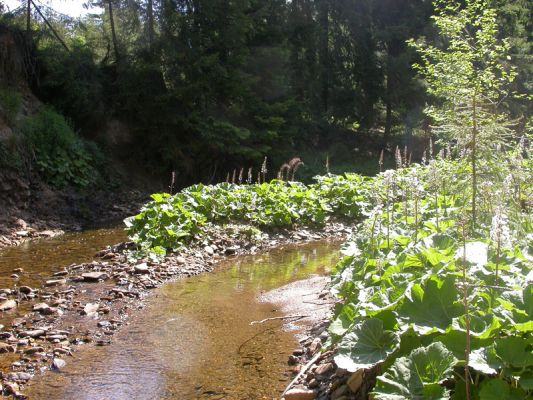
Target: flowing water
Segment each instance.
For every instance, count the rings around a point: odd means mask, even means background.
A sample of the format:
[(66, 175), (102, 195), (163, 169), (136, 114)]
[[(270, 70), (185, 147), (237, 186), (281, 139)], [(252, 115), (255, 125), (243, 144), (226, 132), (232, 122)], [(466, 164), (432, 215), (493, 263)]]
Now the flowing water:
[[(30, 399), (184, 399), (272, 399), (279, 395), (291, 378), (287, 371), (287, 357), (298, 345), (293, 332), (284, 331), (280, 320), (250, 325), (250, 322), (283, 315), (274, 304), (260, 303), (257, 299), (262, 293), (294, 281), (327, 273), (337, 260), (339, 244), (320, 243), (280, 248), (263, 255), (239, 257), (226, 261), (213, 273), (169, 283), (154, 291), (145, 310), (136, 314), (113, 339), (111, 346), (81, 348), (71, 357), (66, 357), (67, 366), (59, 372), (49, 372), (35, 378), (25, 391)], [(104, 246), (117, 241), (117, 231), (99, 231), (94, 234), (88, 233), (70, 236), (7, 250), (2, 253), (0, 270), (8, 272), (19, 265), (26, 269), (28, 283), (38, 281), (41, 276), (72, 262), (85, 261)]]

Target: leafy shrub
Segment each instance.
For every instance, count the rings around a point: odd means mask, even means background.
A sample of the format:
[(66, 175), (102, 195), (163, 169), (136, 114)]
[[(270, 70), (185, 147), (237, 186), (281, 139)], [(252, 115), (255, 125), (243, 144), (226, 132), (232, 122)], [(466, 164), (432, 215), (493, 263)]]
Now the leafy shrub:
[(8, 88), (0, 88), (0, 111), (6, 119), (6, 122), (12, 126), (15, 122), (17, 116), (21, 106), (21, 98), (20, 94), (12, 89)]
[(92, 183), (98, 175), (94, 167), (95, 155), (94, 150), (78, 137), (64, 118), (50, 108), (43, 108), (38, 114), (24, 121), (22, 131), (27, 141), (28, 146), (35, 157), (35, 163), (40, 174), (47, 182), (55, 187), (61, 188), (70, 185), (78, 187), (85, 187)]

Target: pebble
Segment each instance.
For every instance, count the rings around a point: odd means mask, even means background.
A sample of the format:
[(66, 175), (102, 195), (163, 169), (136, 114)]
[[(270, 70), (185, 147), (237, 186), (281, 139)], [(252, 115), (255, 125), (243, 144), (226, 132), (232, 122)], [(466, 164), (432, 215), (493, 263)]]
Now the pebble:
[(28, 337), (35, 338), (46, 335), (45, 334), (45, 331), (40, 329), (36, 329), (38, 330), (30, 330), (22, 332), (20, 334), (21, 337)]
[(312, 390), (301, 388), (294, 388), (287, 391), (284, 396), (284, 400), (313, 400), (316, 398), (317, 394)]
[(6, 343), (0, 343), (0, 353), (15, 352), (16, 350), (14, 346)]
[(309, 355), (313, 355), (321, 348), (322, 344), (322, 342), (320, 338), (315, 338), (309, 346), (308, 349), (308, 353)]
[(14, 308), (17, 307), (17, 302), (14, 300), (6, 300), (1, 303), (0, 304), (0, 311), (6, 311)]
[(53, 280), (48, 280), (45, 282), (45, 286), (49, 287), (54, 286), (59, 286), (67, 284), (65, 279), (51, 279)]
[(31, 287), (27, 286), (22, 286), (20, 287), (19, 288), (19, 292), (25, 294), (29, 294), (33, 292), (33, 289)]
[(82, 277), (84, 281), (91, 282), (96, 282), (100, 280), (104, 280), (109, 278), (108, 274), (104, 272), (87, 272), (89, 273), (84, 273), (80, 276)]
[(146, 274), (150, 273), (150, 269), (146, 263), (142, 263), (134, 266), (134, 272), (137, 274)]
[(95, 314), (98, 310), (99, 306), (99, 304), (95, 303), (87, 303), (84, 308), (82, 312), (81, 311), (82, 315), (91, 315)]
[(316, 368), (315, 373), (317, 375), (324, 375), (328, 373), (333, 370), (334, 367), (332, 363), (326, 363), (320, 365)]
[(363, 383), (364, 371), (365, 370), (361, 369), (352, 374), (348, 379), (347, 384), (352, 392), (355, 393), (359, 390)]
[(53, 314), (53, 309), (51, 309), (49, 305), (45, 303), (38, 303), (33, 306), (32, 309), (34, 312), (38, 312), (42, 314), (47, 315)]
[(59, 370), (66, 366), (66, 362), (62, 359), (58, 358), (54, 358), (52, 363), (51, 368), (53, 370)]

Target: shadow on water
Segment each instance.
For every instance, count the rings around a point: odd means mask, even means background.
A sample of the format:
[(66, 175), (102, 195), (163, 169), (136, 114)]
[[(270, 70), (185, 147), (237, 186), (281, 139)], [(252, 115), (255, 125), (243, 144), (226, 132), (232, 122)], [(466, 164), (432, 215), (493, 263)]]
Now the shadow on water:
[(154, 292), (146, 309), (133, 318), (114, 338), (113, 345), (106, 347), (88, 347), (75, 353), (73, 358), (67, 358), (68, 365), (58, 373), (48, 373), (35, 379), (26, 392), (31, 399), (183, 399), (272, 399), (283, 390), (291, 378), (287, 373), (287, 357), (297, 345), (293, 332), (283, 331), (280, 320), (251, 326), (249, 322), (282, 315), (273, 304), (257, 302), (259, 294), (294, 281), (327, 273), (337, 260), (339, 244), (330, 244), (322, 242), (293, 247), (280, 248), (263, 255), (242, 257), (224, 262), (216, 272), (167, 284)]

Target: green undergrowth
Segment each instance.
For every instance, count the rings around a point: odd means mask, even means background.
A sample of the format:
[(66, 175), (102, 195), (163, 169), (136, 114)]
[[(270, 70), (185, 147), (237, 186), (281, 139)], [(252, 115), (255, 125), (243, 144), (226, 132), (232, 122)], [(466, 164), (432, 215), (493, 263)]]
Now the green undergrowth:
[(240, 185), (225, 183), (211, 186), (201, 185), (194, 185), (172, 196), (168, 194), (154, 194), (150, 203), (146, 204), (139, 214), (126, 220), (126, 224), (131, 238), (144, 250), (162, 254), (169, 250), (176, 250), (193, 239), (205, 236), (213, 224), (243, 223), (259, 229), (284, 229), (305, 225), (320, 227), (332, 218), (346, 218), (355, 221), (366, 208), (368, 196), (365, 192), (371, 179), (354, 174), (347, 174), (343, 176), (329, 175), (317, 178), (316, 184), (308, 185), (297, 182), (288, 182), (277, 180), (260, 184)]

